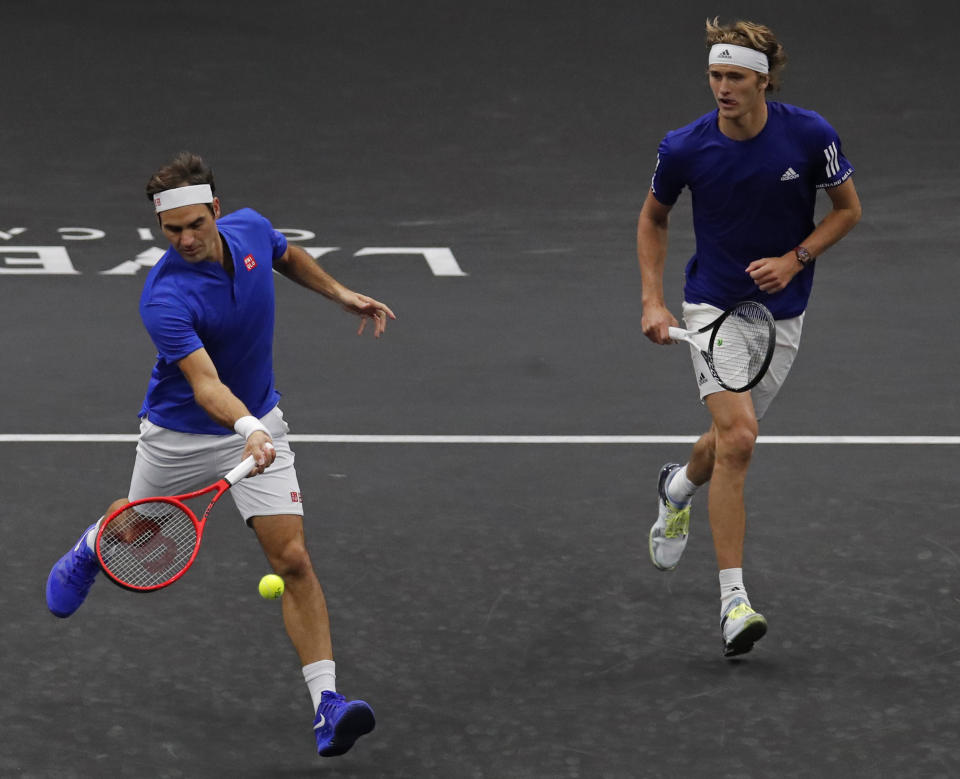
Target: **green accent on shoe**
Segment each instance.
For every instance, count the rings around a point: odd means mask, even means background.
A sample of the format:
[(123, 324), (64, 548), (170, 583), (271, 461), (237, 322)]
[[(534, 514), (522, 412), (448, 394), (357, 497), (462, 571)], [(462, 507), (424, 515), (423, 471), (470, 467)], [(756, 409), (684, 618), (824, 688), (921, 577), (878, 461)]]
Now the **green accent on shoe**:
[(668, 499), (667, 504), (666, 527), (664, 535), (667, 538), (672, 538), (683, 537), (689, 534), (690, 516), (690, 505), (688, 504), (681, 508), (676, 508)]

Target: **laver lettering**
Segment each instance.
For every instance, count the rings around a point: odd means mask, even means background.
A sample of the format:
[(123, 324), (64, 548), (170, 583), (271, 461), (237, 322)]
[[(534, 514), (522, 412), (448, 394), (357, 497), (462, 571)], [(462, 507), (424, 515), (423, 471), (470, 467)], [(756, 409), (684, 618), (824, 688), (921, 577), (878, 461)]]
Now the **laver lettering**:
[[(19, 245), (13, 242), (20, 236), (29, 235), (30, 231), (28, 227), (12, 227), (0, 232), (0, 275), (79, 275), (85, 271), (77, 270), (66, 245)], [(316, 259), (335, 252), (349, 251), (354, 258), (380, 258), (393, 257), (396, 261), (413, 255), (424, 261), (432, 275), (440, 277), (464, 277), (468, 275), (461, 267), (450, 247), (364, 247), (351, 250), (339, 247), (301, 246)], [(165, 248), (155, 245), (124, 259), (110, 256), (110, 251), (104, 252), (106, 266), (92, 272), (102, 275), (125, 276), (135, 275), (155, 265), (165, 252)], [(56, 240), (87, 243), (109, 240), (106, 231), (91, 227), (69, 226), (56, 229)], [(313, 231), (297, 228), (277, 228), (290, 241), (307, 241), (315, 239), (316, 235)], [(140, 240), (157, 243), (151, 229), (141, 227), (134, 229)]]

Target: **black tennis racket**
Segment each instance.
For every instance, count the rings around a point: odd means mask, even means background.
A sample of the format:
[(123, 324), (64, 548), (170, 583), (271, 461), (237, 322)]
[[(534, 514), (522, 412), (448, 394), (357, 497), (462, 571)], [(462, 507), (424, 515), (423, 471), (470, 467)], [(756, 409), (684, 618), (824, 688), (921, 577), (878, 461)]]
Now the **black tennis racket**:
[(686, 341), (699, 350), (717, 382), (725, 389), (735, 392), (744, 392), (755, 386), (764, 376), (771, 362), (776, 342), (776, 325), (771, 312), (761, 303), (753, 301), (744, 301), (725, 311), (712, 322), (699, 330), (693, 331), (673, 327), (669, 328), (669, 336), (676, 341)]
[[(133, 591), (148, 592), (168, 586), (180, 578), (193, 563), (198, 553), (205, 524), (214, 505), (233, 485), (250, 474), (255, 466), (255, 459), (252, 454), (217, 482), (197, 491), (175, 496), (145, 498), (128, 503), (115, 511), (101, 523), (96, 540), (96, 553), (101, 566), (108, 577), (120, 586)], [(210, 492), (214, 494), (200, 520), (184, 501), (199, 497)]]

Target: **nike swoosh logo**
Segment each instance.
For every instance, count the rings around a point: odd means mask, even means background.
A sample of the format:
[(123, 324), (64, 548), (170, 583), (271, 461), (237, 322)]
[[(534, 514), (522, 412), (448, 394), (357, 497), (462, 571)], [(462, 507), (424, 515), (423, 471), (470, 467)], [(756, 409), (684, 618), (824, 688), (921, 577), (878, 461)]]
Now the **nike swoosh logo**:
[(326, 721), (324, 715), (323, 716), (321, 713), (319, 722), (314, 725), (314, 730), (318, 730), (324, 727)]

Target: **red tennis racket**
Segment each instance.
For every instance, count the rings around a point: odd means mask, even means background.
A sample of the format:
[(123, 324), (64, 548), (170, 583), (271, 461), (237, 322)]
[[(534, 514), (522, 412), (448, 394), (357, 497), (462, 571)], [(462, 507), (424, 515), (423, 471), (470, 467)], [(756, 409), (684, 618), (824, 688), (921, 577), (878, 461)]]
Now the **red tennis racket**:
[[(140, 592), (148, 592), (168, 586), (180, 578), (193, 563), (198, 553), (205, 525), (213, 506), (233, 485), (247, 476), (256, 465), (252, 454), (218, 481), (202, 489), (190, 493), (174, 496), (145, 498), (128, 503), (115, 511), (101, 523), (96, 540), (96, 553), (101, 566), (108, 577), (121, 587)], [(214, 494), (200, 520), (183, 501), (199, 497), (210, 492)]]

